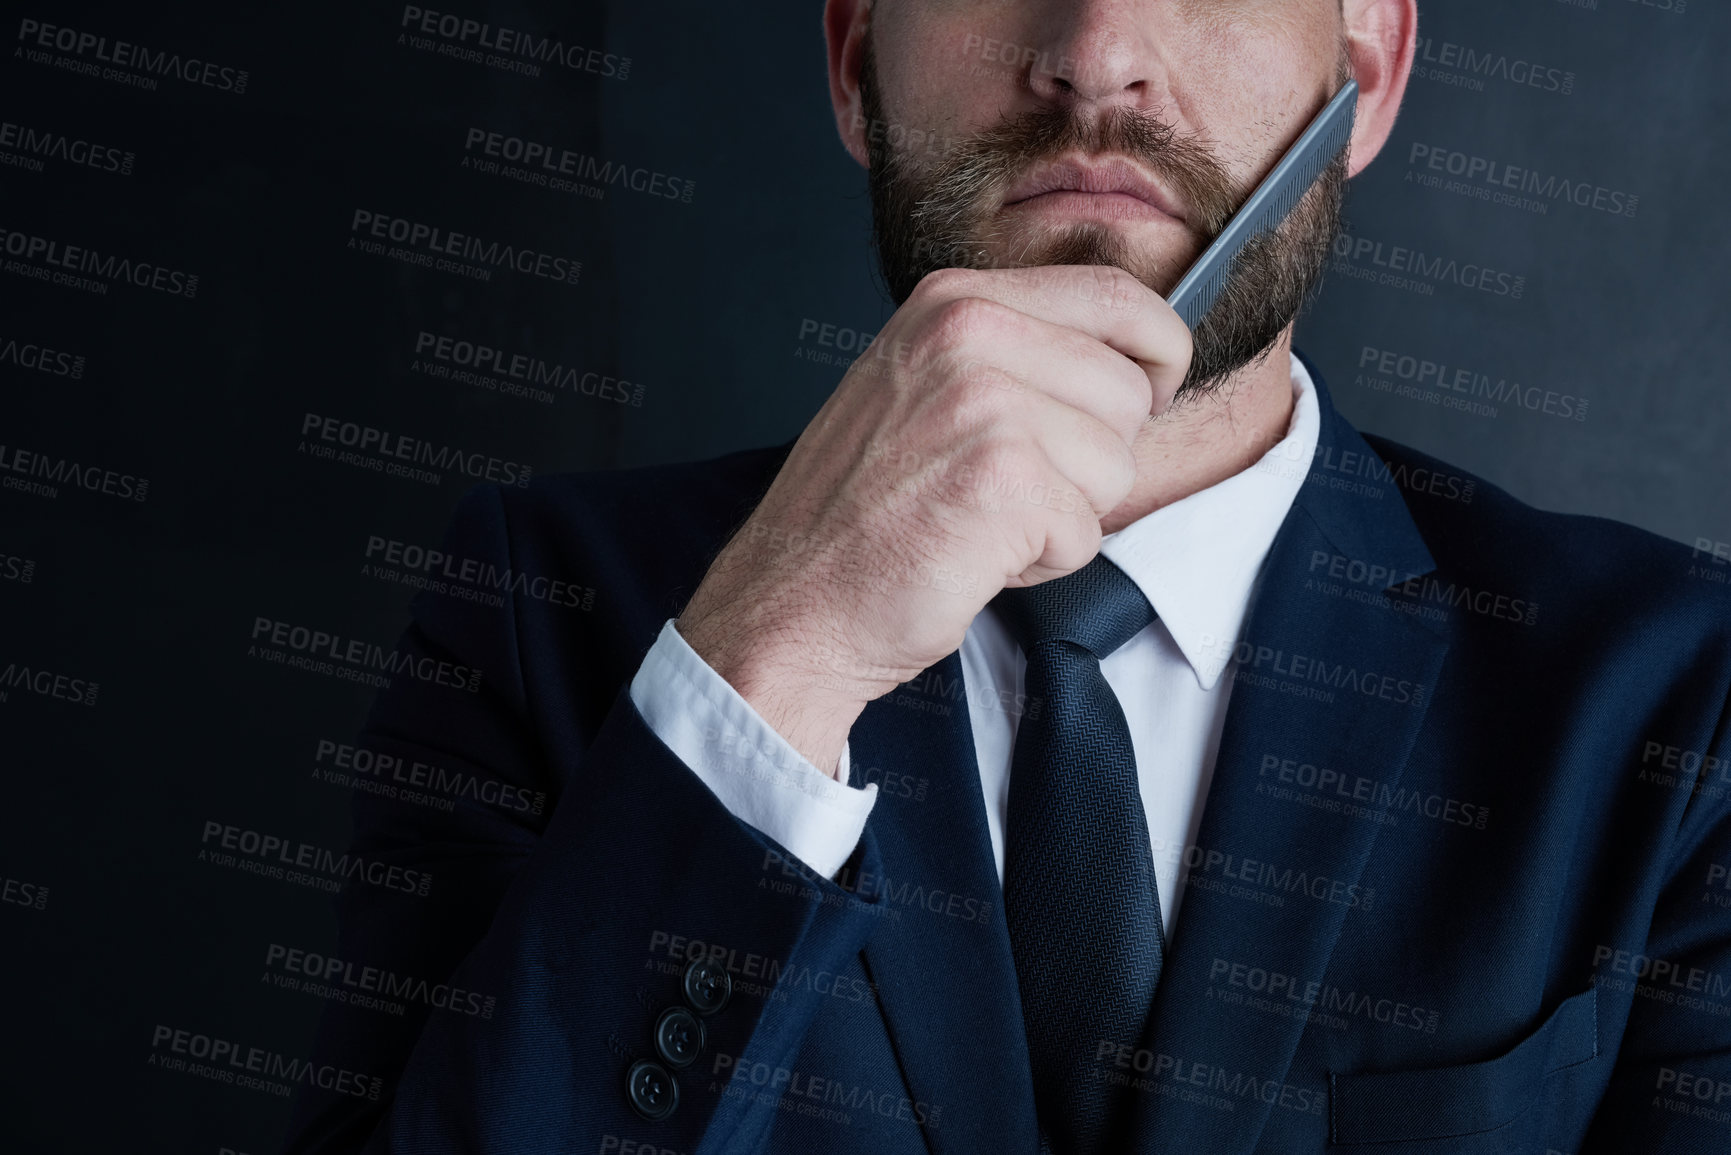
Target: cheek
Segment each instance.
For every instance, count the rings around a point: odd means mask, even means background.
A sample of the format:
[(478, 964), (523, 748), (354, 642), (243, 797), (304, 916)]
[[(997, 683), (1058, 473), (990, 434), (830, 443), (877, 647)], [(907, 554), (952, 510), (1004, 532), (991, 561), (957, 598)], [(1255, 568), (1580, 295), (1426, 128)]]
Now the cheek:
[(1235, 175), (1242, 177), (1259, 172), (1303, 130), (1328, 85), (1335, 54), (1326, 26), (1285, 14), (1234, 12), (1222, 15), (1217, 4), (1212, 13), (1187, 27), (1187, 44), (1175, 45), (1171, 59), (1185, 62), (1173, 79), (1188, 127), (1210, 139)]
[(999, 27), (971, 12), (958, 12), (956, 5), (939, 5), (911, 19), (886, 20), (876, 35), (879, 86), (884, 115), (905, 129), (941, 140), (980, 131), (1000, 122), (1008, 94), (1017, 93), (1023, 48), (1014, 42), (1012, 27)]

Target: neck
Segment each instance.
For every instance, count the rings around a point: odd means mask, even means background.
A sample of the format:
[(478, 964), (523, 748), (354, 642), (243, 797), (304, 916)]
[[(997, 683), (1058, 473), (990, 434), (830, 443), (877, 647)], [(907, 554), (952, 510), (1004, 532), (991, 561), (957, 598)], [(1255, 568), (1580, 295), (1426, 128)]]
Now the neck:
[(1137, 460), (1137, 482), (1125, 500), (1100, 519), (1103, 533), (1114, 533), (1152, 512), (1246, 470), (1286, 436), (1293, 410), (1290, 358), (1292, 329), (1290, 325), (1262, 359), (1239, 370), (1213, 391), (1197, 399), (1177, 402), (1148, 420), (1132, 446)]

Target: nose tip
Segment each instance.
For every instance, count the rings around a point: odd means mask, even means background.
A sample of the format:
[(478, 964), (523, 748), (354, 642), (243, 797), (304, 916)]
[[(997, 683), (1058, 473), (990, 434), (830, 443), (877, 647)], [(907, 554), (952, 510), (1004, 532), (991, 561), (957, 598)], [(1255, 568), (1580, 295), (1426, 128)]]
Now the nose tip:
[(1084, 13), (1044, 47), (1036, 62), (1046, 62), (1047, 68), (1031, 67), (1026, 83), (1037, 96), (1055, 102), (1146, 107), (1161, 86), (1158, 54), (1142, 43), (1141, 31), (1102, 14)]
[(1075, 60), (1065, 60), (1060, 68), (1045, 71), (1036, 66), (1031, 69), (1027, 81), (1028, 86), (1038, 97), (1055, 102), (1099, 105), (1123, 104), (1140, 108), (1146, 100), (1149, 86), (1146, 78), (1134, 77), (1119, 83), (1097, 69), (1088, 70)]

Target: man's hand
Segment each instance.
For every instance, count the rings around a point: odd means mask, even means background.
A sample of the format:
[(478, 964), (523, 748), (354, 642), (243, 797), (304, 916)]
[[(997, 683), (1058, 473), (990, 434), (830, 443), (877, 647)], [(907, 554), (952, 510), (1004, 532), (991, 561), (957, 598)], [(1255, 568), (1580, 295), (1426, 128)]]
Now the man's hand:
[(833, 776), (850, 729), (864, 706), (957, 649), (974, 617), (1002, 588), (1036, 584), (1077, 570), (1098, 554), (1102, 519), (1129, 494), (1137, 476), (1131, 445), (1149, 417), (1163, 411), (1185, 376), (1191, 356), (1191, 333), (1163, 299), (1127, 273), (1112, 266), (1043, 266), (1000, 270), (941, 270), (926, 276), (857, 361), (803, 433), (757, 509), (718, 555), (677, 623), (681, 636), (805, 757)]

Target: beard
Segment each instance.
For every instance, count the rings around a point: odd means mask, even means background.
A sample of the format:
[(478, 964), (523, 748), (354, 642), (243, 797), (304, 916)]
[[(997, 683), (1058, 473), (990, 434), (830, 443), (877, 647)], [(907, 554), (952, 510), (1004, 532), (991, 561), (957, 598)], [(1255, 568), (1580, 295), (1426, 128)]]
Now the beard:
[[(1089, 120), (1059, 105), (1046, 104), (949, 145), (934, 165), (917, 168), (888, 142), (889, 133), (867, 132), (874, 243), (890, 294), (899, 308), (924, 276), (942, 267), (1003, 268), (1043, 265), (1111, 265), (1123, 269), (1164, 298), (1186, 271), (1171, 261), (1133, 250), (1110, 225), (1083, 221), (1030, 239), (1012, 240), (998, 213), (1012, 184), (1031, 168), (1054, 162), (1066, 152), (1125, 155), (1165, 182), (1211, 242), (1250, 192), (1240, 192), (1210, 149), (1151, 114), (1116, 106)], [(1347, 173), (1347, 152), (1343, 149), (1279, 227), (1252, 240), (1235, 260), (1220, 297), (1194, 329), (1192, 361), (1173, 403), (1199, 399), (1217, 392), (1234, 374), (1266, 357), (1318, 288), (1340, 225)], [(862, 112), (868, 126), (885, 125), (868, 28), (860, 78)], [(1351, 75), (1343, 49), (1336, 88)]]

